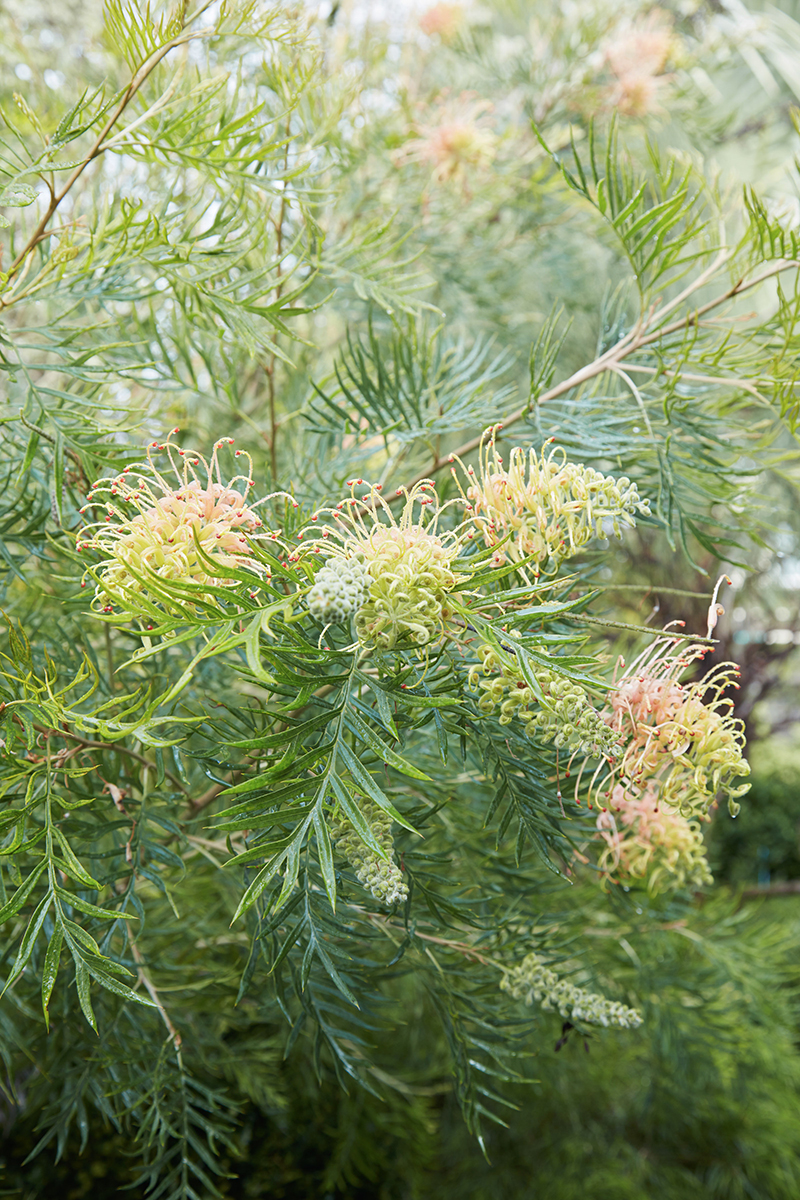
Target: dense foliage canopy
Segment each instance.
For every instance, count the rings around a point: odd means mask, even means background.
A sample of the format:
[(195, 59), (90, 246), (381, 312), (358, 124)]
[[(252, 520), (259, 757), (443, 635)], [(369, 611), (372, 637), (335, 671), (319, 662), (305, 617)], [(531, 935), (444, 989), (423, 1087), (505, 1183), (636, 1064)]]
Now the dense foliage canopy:
[[(736, 816), (747, 826), (749, 707), (739, 715), (726, 592), (795, 544), (800, 234), (789, 187), (769, 174), (789, 139), (799, 31), (786, 13), (758, 21), (734, 7), (495, 3), (484, 11), (437, 3), (418, 22), (352, 7), (113, 0), (3, 16), (0, 541), (4, 571), (0, 697), (0, 914), (5, 932), (0, 1037), (10, 1129), (36, 1195), (46, 1163), (87, 1144), (124, 1150), (133, 1194), (170, 1199), (227, 1195), (423, 1195), (433, 1185), (470, 1196), (527, 1195), (532, 1162), (550, 1196), (793, 1197), (800, 1183), (789, 927), (772, 924), (713, 886), (704, 834), (713, 814), (722, 867)], [(735, 178), (726, 157), (744, 138), (768, 188)]]

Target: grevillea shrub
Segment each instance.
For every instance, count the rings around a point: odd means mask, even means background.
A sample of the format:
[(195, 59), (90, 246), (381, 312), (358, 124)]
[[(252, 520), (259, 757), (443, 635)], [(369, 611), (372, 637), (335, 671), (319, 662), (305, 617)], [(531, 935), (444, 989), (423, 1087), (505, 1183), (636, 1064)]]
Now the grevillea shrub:
[[(735, 44), (726, 25), (633, 9), (520, 17), (517, 6), (436, 5), (420, 24), (257, 3), (160, 5), (112, 0), (104, 7), (4, 14), (0, 215), (2, 656), (0, 663), (0, 915), (5, 933), (0, 1038), (7, 1102), (52, 1160), (105, 1124), (131, 1148), (134, 1193), (171, 1199), (232, 1194), (231, 1165), (254, 1142), (253, 1111), (280, 1130), (282, 1098), (336, 1090), (395, 1127), (406, 1104), (421, 1138), (435, 1118), (420, 1098), (451, 1094), (479, 1148), (539, 1076), (531, 1056), (598, 1046), (606, 1064), (661, 1045), (660, 1078), (685, 1051), (658, 1030), (684, 1027), (687, 996), (727, 1038), (723, 1009), (741, 990), (743, 1045), (773, 1006), (742, 977), (759, 949), (753, 927), (738, 958), (714, 895), (702, 837), (709, 813), (730, 822), (747, 803), (747, 762), (734, 665), (713, 659), (730, 604), (713, 581), (768, 546), (778, 519), (764, 497), (795, 484), (797, 233), (770, 198), (722, 185), (699, 157), (660, 148), (710, 138), (709, 70), (724, 84)], [(649, 582), (627, 577), (624, 554), (659, 544), (675, 578), (662, 594), (701, 602), (707, 625), (665, 625)], [(377, 1195), (367, 1118), (352, 1129), (353, 1159), (323, 1175), (320, 1197), (359, 1180)], [(646, 138), (642, 120), (671, 101), (681, 135)], [(759, 1194), (796, 1196), (791, 1169)], [(671, 963), (662, 996), (647, 963)], [(699, 554), (709, 570), (681, 585)]]

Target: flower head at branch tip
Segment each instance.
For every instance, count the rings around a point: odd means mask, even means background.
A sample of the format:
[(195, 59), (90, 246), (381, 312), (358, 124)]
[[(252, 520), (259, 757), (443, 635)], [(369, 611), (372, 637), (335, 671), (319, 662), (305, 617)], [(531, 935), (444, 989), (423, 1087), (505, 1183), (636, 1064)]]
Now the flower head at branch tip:
[[(613, 757), (621, 753), (620, 738), (590, 703), (584, 688), (558, 672), (557, 660), (553, 658), (553, 669), (543, 666), (538, 662), (529, 665), (541, 690), (541, 698), (537, 696), (518, 665), (501, 658), (492, 646), (483, 643), (478, 649), (479, 662), (470, 669), (468, 677), (469, 687), (482, 692), (477, 707), (487, 716), (499, 708), (499, 723), (504, 725), (516, 718), (524, 723), (526, 735), (575, 752), (596, 757)], [(547, 653), (542, 647), (536, 647), (537, 657)]]
[(598, 836), (605, 845), (598, 864), (608, 877), (619, 883), (646, 881), (649, 893), (686, 888), (696, 889), (712, 882), (699, 820), (688, 819), (676, 811), (659, 804), (659, 786), (651, 780), (643, 791), (628, 792), (622, 784), (616, 785), (604, 811), (597, 818)]
[(470, 507), (471, 518), (489, 547), (497, 547), (496, 562), (533, 560), (535, 573), (555, 572), (563, 561), (580, 551), (593, 537), (621, 536), (622, 528), (635, 525), (634, 513), (649, 513), (648, 501), (639, 498), (637, 487), (626, 477), (615, 479), (586, 466), (568, 461), (564, 449), (544, 446), (540, 454), (516, 446), (509, 451), (507, 468), (496, 447), (498, 425), (487, 430), (481, 443), (478, 472), (457, 460), (467, 476), (468, 486), (462, 494)]
[(307, 553), (314, 553), (324, 543), (328, 560), (317, 576), (308, 601), (313, 614), (338, 621), (355, 612), (357, 634), (361, 643), (389, 650), (398, 645), (425, 647), (445, 636), (452, 611), (448, 599), (465, 576), (455, 573), (452, 563), (465, 539), (462, 529), (438, 534), (439, 515), (448, 505), (440, 505), (433, 481), (423, 480), (410, 489), (396, 490), (405, 500), (398, 520), (376, 484), (357, 498), (354, 489), (364, 481), (352, 481), (350, 497), (333, 508), (322, 510), (312, 518), (327, 517), (325, 525), (314, 524), (303, 532), (315, 536), (304, 543)]
[[(223, 483), (219, 458), (221, 447), (234, 443), (232, 438), (221, 438), (214, 444), (210, 460), (171, 441), (177, 430), (173, 430), (164, 443), (153, 442), (146, 448), (146, 461), (94, 484), (83, 510), (100, 507), (106, 510), (106, 520), (85, 526), (79, 535), (78, 549), (95, 549), (106, 555), (97, 570), (98, 582), (92, 608), (111, 613), (116, 605), (124, 612), (139, 612), (139, 599), (148, 598), (169, 611), (171, 603), (162, 588), (173, 582), (217, 589), (235, 584), (237, 580), (215, 574), (214, 567), (235, 568), (244, 566), (264, 576), (270, 572), (255, 560), (248, 539), (258, 535), (264, 524), (245, 496), (254, 484), (252, 462), (247, 452), (236, 451), (236, 457), (245, 459), (248, 470)], [(162, 474), (154, 459), (154, 452), (166, 453), (169, 465)], [(214, 602), (213, 591), (195, 593), (203, 602)], [(284, 497), (296, 507), (296, 502), (285, 493), (273, 493)]]
[(529, 953), (518, 966), (505, 969), (500, 985), (502, 990), (529, 1006), (536, 1002), (546, 1011), (558, 1011), (562, 1017), (576, 1024), (591, 1024), (607, 1027), (636, 1028), (644, 1022), (638, 1011), (562, 980), (554, 971), (548, 968), (537, 954)]
[(352, 823), (346, 818), (341, 818), (331, 827), (331, 837), (336, 847), (354, 869), (359, 882), (381, 903), (390, 905), (407, 900), (408, 890), (400, 870), (392, 860), (393, 845), (391, 817), (371, 801), (361, 800), (360, 805), (361, 811), (376, 841), (387, 854), (385, 859), (362, 840)]
[(732, 816), (738, 812), (737, 798), (749, 791), (749, 784), (736, 782), (751, 771), (743, 755), (745, 742), (743, 723), (732, 715), (733, 701), (723, 694), (737, 685), (738, 668), (732, 663), (720, 663), (696, 683), (681, 683), (681, 675), (710, 651), (710, 646), (679, 644), (669, 636), (659, 639), (634, 661), (617, 681), (604, 717), (626, 745), (624, 755), (604, 779), (598, 770), (590, 785), (590, 797), (600, 798), (600, 807), (606, 807), (606, 800), (620, 781), (627, 795), (640, 795), (652, 786), (657, 788), (658, 803), (687, 817), (704, 818), (720, 793), (726, 796)]

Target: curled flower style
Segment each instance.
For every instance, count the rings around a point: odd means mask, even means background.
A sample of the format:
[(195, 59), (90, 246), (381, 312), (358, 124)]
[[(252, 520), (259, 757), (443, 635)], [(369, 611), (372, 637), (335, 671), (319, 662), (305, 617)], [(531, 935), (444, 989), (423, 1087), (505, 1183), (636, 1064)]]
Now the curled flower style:
[(628, 793), (622, 784), (617, 784), (613, 790), (607, 809), (597, 816), (598, 835), (606, 845), (598, 863), (600, 868), (616, 882), (646, 881), (650, 893), (681, 888), (697, 888), (712, 882), (699, 820), (689, 819), (659, 803), (659, 787), (651, 780), (643, 791)]
[(640, 795), (652, 784), (658, 788), (658, 803), (689, 817), (704, 817), (720, 792), (727, 797), (732, 816), (738, 812), (737, 798), (749, 790), (749, 784), (736, 782), (751, 771), (743, 755), (745, 740), (742, 722), (732, 716), (733, 701), (723, 695), (728, 688), (737, 686), (738, 668), (732, 663), (719, 664), (697, 683), (681, 683), (680, 675), (709, 652), (709, 646), (693, 645), (679, 649), (675, 638), (663, 637), (635, 660), (618, 681), (605, 719), (626, 744), (625, 753), (613, 772), (604, 778), (596, 773), (589, 792), (604, 808), (619, 781), (627, 794)]
[[(215, 567), (234, 568), (244, 566), (261, 575), (265, 571), (255, 560), (247, 540), (263, 530), (263, 522), (246, 496), (253, 485), (251, 456), (237, 449), (234, 456), (245, 460), (248, 472), (223, 483), (219, 461), (220, 448), (233, 443), (232, 437), (217, 440), (208, 461), (194, 451), (183, 449), (169, 439), (179, 430), (173, 430), (165, 443), (152, 442), (146, 449), (146, 461), (95, 483), (81, 512), (101, 506), (106, 511), (105, 521), (85, 526), (79, 535), (78, 550), (95, 549), (107, 556), (97, 569), (98, 582), (92, 606), (97, 612), (112, 613), (116, 605), (124, 611), (136, 612), (143, 596), (170, 612), (172, 607), (158, 584), (172, 581), (210, 589), (195, 596), (206, 603), (215, 603), (214, 590), (237, 582), (215, 572)], [(154, 452), (166, 452), (170, 467), (163, 475), (154, 461)], [(202, 467), (203, 480), (195, 468)]]
[(453, 614), (450, 599), (466, 576), (455, 572), (454, 561), (466, 536), (458, 530), (437, 534), (438, 516), (448, 505), (440, 505), (433, 482), (425, 479), (409, 490), (400, 487), (397, 492), (405, 501), (398, 521), (381, 494), (381, 485), (367, 485), (367, 493), (357, 498), (355, 490), (363, 480), (350, 481), (351, 495), (334, 508), (321, 510), (311, 520), (327, 515), (333, 522), (313, 531), (318, 534), (312, 546), (315, 553), (324, 551), (332, 556), (326, 565), (333, 572), (335, 559), (343, 560), (351, 572), (357, 562), (359, 573), (366, 573), (367, 590), (355, 616), (357, 634), (361, 643), (388, 650), (398, 646), (425, 647), (444, 637)]
[[(648, 501), (640, 499), (636, 485), (625, 476), (616, 480), (591, 468), (568, 461), (564, 450), (556, 447), (546, 452), (553, 439), (548, 440), (540, 453), (518, 447), (510, 449), (507, 469), (495, 445), (499, 424), (488, 430), (481, 444), (478, 473), (457, 460), (470, 482), (464, 494), (468, 513), (489, 547), (496, 547), (495, 562), (534, 560), (534, 574), (554, 573), (562, 562), (578, 552), (593, 538), (607, 536), (611, 531), (619, 538), (623, 527), (634, 526), (634, 512), (649, 513)], [(455, 467), (452, 473), (461, 487)]]
[(456, 100), (441, 97), (430, 111), (432, 120), (417, 122), (412, 131), (417, 135), (406, 142), (394, 155), (395, 166), (413, 163), (431, 167), (434, 182), (441, 184), (450, 181), (460, 182), (465, 188), (470, 174), (488, 167), (496, 156), (498, 141), (497, 134), (487, 125), (486, 114), (493, 108), (490, 102), (478, 99), (467, 93), (462, 93)]
[(554, 670), (536, 665), (536, 678), (542, 690), (542, 699), (538, 700), (533, 690), (518, 669), (501, 659), (490, 645), (484, 644), (477, 649), (481, 662), (470, 669), (468, 678), (469, 686), (482, 692), (477, 708), (488, 716), (499, 706), (499, 722), (506, 725), (516, 718), (524, 722), (526, 735), (587, 755), (611, 757), (622, 752), (618, 736), (591, 705), (583, 688)]
[(406, 900), (409, 892), (400, 870), (392, 860), (393, 845), (391, 817), (371, 801), (361, 801), (361, 810), (377, 842), (388, 853), (388, 860), (383, 858), (374, 850), (364, 843), (350, 821), (345, 817), (334, 823), (330, 835), (337, 848), (354, 869), (359, 882), (381, 903), (391, 905)]
[(537, 954), (529, 953), (518, 966), (506, 969), (499, 987), (530, 1007), (536, 1001), (545, 1011), (558, 1011), (561, 1016), (573, 1023), (600, 1025), (605, 1027), (636, 1028), (644, 1022), (638, 1011), (560, 979), (556, 972), (548, 968)]

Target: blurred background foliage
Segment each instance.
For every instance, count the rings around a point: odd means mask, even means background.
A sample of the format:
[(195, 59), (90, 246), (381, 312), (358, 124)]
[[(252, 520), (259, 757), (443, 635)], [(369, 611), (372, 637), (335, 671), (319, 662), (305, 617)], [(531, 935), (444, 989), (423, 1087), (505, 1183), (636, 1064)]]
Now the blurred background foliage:
[[(800, 103), (800, 13), (795, 6), (700, 0), (660, 4), (510, 0), (414, 7), (332, 2), (282, 8), (271, 20), (272, 57), (252, 35), (213, 44), (201, 73), (190, 53), (145, 139), (130, 134), (66, 214), (51, 265), (24, 307), (3, 318), (29, 357), (21, 368), (4, 333), (7, 388), (0, 515), (6, 608), (40, 644), (57, 637), (62, 668), (75, 670), (84, 650), (103, 672), (136, 648), (126, 631), (90, 636), (63, 557), (55, 574), (34, 564), (75, 521), (88, 483), (137, 442), (180, 424), (200, 444), (224, 431), (253, 453), (259, 478), (278, 486), (288, 477), (309, 505), (373, 462), (408, 474), (530, 398), (532, 364), (541, 391), (580, 368), (634, 320), (638, 302), (624, 255), (532, 133), (532, 120), (561, 161), (614, 121), (635, 162), (675, 150), (714, 225), (730, 197), (734, 240), (745, 226), (741, 186), (755, 184), (768, 220), (789, 238), (800, 228), (794, 107)], [(516, 1050), (503, 1119), (486, 1134), (487, 1158), (465, 1127), (452, 1076), (453, 1047), (423, 978), (410, 969), (383, 979), (364, 1075), (381, 1093), (340, 1086), (332, 1054), (304, 1032), (290, 1057), (280, 998), (261, 989), (235, 1005), (249, 935), (228, 926), (237, 898), (204, 834), (203, 807), (227, 779), (228, 763), (201, 757), (197, 742), (165, 755), (137, 847), (173, 872), (168, 894), (154, 868), (148, 900), (148, 959), (183, 1037), (189, 1085), (159, 1058), (151, 1092), (135, 1091), (163, 1041), (156, 1012), (118, 1020), (102, 1042), (75, 1020), (75, 1000), (56, 992), (48, 1040), (29, 995), (3, 1016), (2, 1193), (24, 1199), (164, 1195), (141, 1162), (160, 1163), (171, 1142), (134, 1136), (145, 1107), (155, 1129), (161, 1099), (181, 1094), (181, 1118), (203, 1139), (211, 1126), (223, 1174), (194, 1194), (319, 1200), (441, 1196), (619, 1200), (793, 1200), (800, 1192), (797, 940), (800, 927), (800, 746), (798, 739), (800, 541), (794, 395), (787, 382), (780, 422), (751, 396), (715, 392), (714, 441), (699, 464), (685, 454), (677, 490), (709, 520), (710, 541), (699, 542), (668, 517), (630, 532), (614, 556), (586, 554), (586, 569), (615, 620), (704, 630), (710, 578), (726, 569), (733, 582), (712, 661), (736, 660), (743, 669), (736, 705), (752, 746), (753, 788), (735, 823), (719, 813), (706, 835), (717, 884), (699, 897), (650, 898), (578, 883), (565, 894), (541, 868), (525, 877), (526, 898), (554, 928), (591, 944), (593, 978), (639, 999), (646, 1020), (640, 1029), (585, 1040), (555, 1016), (528, 1010), (524, 1030), (507, 1021)], [(125, 80), (127, 67), (101, 3), (8, 0), (2, 7), (0, 107), (30, 135), (57, 127), (82, 90)], [(637, 426), (639, 403), (623, 385), (544, 404), (525, 427), (529, 441), (552, 435), (587, 459), (612, 462), (658, 493), (662, 468), (642, 429), (671, 398), (641, 388), (647, 415)], [(777, 397), (795, 351), (793, 281), (779, 319), (761, 329)], [(181, 866), (162, 836), (178, 805), (195, 840)], [(194, 109), (194, 88), (216, 96), (198, 149), (181, 124)], [(231, 700), (222, 671), (211, 661), (199, 676), (200, 696)], [(134, 763), (112, 752), (105, 762), (122, 788), (136, 787)], [(469, 1002), (499, 1006), (499, 993), (477, 977)], [(483, 870), (479, 849), (464, 831), (463, 871)], [(775, 291), (745, 302), (742, 313), (772, 314)], [(165, 652), (158, 666), (164, 681), (176, 678), (181, 657)], [(603, 422), (610, 399), (631, 406), (616, 426)], [(704, 471), (719, 468), (720, 493), (700, 495)], [(731, 353), (746, 377), (751, 348), (744, 337)], [(454, 976), (453, 1013), (473, 984)], [(254, 104), (265, 106), (254, 134), (244, 117)], [(369, 424), (348, 404), (354, 396), (369, 405)], [(82, 219), (98, 202), (107, 225)], [(736, 477), (758, 480), (745, 501)], [(93, 270), (69, 276), (88, 252)], [(511, 874), (511, 852), (491, 869)]]

